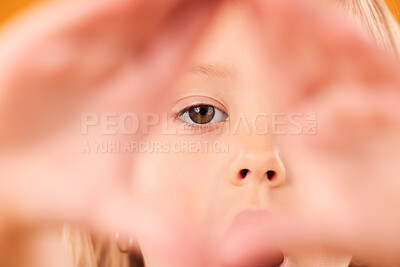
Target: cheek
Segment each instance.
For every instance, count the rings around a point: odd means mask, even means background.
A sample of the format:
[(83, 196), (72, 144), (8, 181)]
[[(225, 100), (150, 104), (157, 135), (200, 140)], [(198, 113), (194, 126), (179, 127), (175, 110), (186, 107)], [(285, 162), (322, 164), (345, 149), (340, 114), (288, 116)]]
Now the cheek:
[(200, 224), (202, 220), (207, 212), (209, 192), (215, 185), (218, 180), (216, 168), (215, 160), (207, 154), (197, 153), (177, 153), (170, 152), (166, 153), (144, 153), (139, 155), (135, 160), (132, 176), (134, 194), (137, 200), (153, 209), (160, 208), (160, 212), (164, 212), (170, 216), (175, 216), (186, 220), (193, 224)]

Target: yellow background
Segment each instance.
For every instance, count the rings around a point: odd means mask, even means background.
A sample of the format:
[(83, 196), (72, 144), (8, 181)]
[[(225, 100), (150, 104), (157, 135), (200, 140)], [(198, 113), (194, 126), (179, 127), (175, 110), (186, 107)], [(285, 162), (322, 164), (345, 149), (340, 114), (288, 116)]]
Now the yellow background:
[[(42, 1), (44, 0), (0, 0), (0, 24), (4, 23), (7, 19), (11, 17), (18, 12), (31, 4), (37, 2)], [(398, 20), (400, 23), (400, 0), (385, 0), (390, 8), (391, 9)]]

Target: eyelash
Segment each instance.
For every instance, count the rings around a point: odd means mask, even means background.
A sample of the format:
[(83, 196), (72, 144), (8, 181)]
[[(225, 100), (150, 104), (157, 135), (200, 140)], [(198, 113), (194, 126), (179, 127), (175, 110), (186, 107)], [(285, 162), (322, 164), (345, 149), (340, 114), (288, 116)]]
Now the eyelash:
[[(180, 119), (180, 118), (184, 113), (189, 111), (191, 108), (196, 107), (202, 105), (211, 106), (222, 111), (222, 109), (218, 108), (213, 105), (212, 105), (205, 103), (197, 103), (186, 107), (178, 112), (174, 115), (174, 120), (177, 121), (178, 121), (183, 124), (185, 128), (189, 128), (192, 130), (201, 130), (206, 128), (210, 128), (210, 125), (212, 124), (197, 124), (189, 123)], [(227, 112), (223, 111), (224, 112), (228, 115), (227, 118), (228, 121), (229, 115)]]
[(175, 116), (176, 119), (180, 119), (178, 118), (181, 117), (184, 113), (188, 111), (192, 108), (197, 106), (204, 105), (210, 106), (214, 107), (214, 106), (204, 103), (196, 103), (198, 104), (191, 105), (187, 107), (186, 107), (180, 111), (178, 112), (177, 113)]

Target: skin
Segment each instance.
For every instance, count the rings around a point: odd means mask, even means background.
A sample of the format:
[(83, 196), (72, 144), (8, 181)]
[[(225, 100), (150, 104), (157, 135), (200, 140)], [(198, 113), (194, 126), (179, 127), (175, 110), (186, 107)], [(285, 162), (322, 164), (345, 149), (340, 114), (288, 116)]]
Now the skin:
[[(261, 49), (255, 32), (250, 9), (240, 4), (226, 4), (211, 26), (199, 48), (195, 52), (186, 72), (182, 74), (166, 98), (162, 110), (170, 114), (168, 121), (151, 128), (144, 141), (150, 143), (165, 142), (171, 149), (186, 142), (210, 142), (228, 144), (229, 148), (227, 152), (217, 152), (191, 153), (186, 151), (172, 152), (162, 152), (156, 151), (139, 153), (134, 163), (132, 178), (132, 186), (136, 201), (151, 209), (155, 209), (161, 214), (181, 219), (189, 224), (195, 232), (199, 233), (211, 242), (217, 242), (227, 231), (238, 212), (248, 209), (259, 210), (268, 210), (271, 214), (290, 207), (292, 191), (296, 189), (295, 182), (287, 172), (276, 138), (272, 133), (272, 116), (256, 118), (261, 115), (273, 114), (271, 98), (268, 90), (261, 90), (268, 74), (264, 73), (265, 65), (258, 59)], [(312, 253), (292, 254), (287, 255), (285, 266), (320, 266), (324, 264), (331, 266), (348, 266), (351, 257), (324, 251), (316, 252), (314, 249)], [(228, 115), (226, 119), (207, 124), (198, 124), (189, 117), (178, 116), (186, 108), (199, 103), (214, 106)], [(146, 244), (146, 240), (139, 235), (139, 241), (147, 266), (174, 266), (160, 257)], [(235, 128), (242, 115), (250, 125), (247, 130), (244, 123)], [(164, 128), (178, 131), (178, 134), (166, 134)], [(239, 172), (244, 169), (250, 170), (244, 179)], [(273, 178), (268, 180), (267, 171), (276, 173)], [(253, 125), (253, 120), (257, 118), (257, 124)]]
[[(196, 43), (218, 7), (218, 1), (193, 1), (189, 4), (183, 1), (104, 1), (55, 1), (40, 5), (6, 25), (0, 35), (1, 48), (0, 101), (1, 132), (0, 141), (0, 211), (2, 219), (0, 223), (0, 266), (20, 266), (33, 265), (41, 258), (32, 253), (32, 239), (48, 234), (48, 228), (67, 222), (90, 228), (95, 233), (102, 232), (114, 236), (116, 228), (122, 233), (131, 234), (137, 231), (155, 234), (160, 241), (164, 234), (179, 237), (178, 233), (162, 230), (161, 221), (132, 207), (132, 199), (126, 183), (132, 155), (98, 154), (94, 153), (82, 154), (80, 147), (87, 140), (104, 140), (103, 136), (95, 129), (86, 137), (81, 135), (81, 114), (87, 112), (121, 111), (139, 112), (158, 99), (153, 94), (159, 95), (160, 89), (168, 86), (179, 72), (186, 57)], [(175, 255), (168, 249), (174, 247), (170, 242), (167, 247), (161, 245), (163, 252)], [(189, 23), (182, 24), (189, 14), (191, 18)], [(157, 75), (158, 79), (148, 82), (153, 75)], [(150, 16), (141, 16), (137, 14), (146, 14), (151, 9)], [(125, 140), (119, 135), (112, 140)], [(140, 49), (145, 46), (149, 48), (145, 51)], [(38, 266), (46, 266), (42, 261)], [(16, 257), (14, 251), (20, 252)], [(135, 139), (141, 138), (138, 134)]]
[[(264, 60), (280, 60), (270, 70), (275, 72), (273, 83), (281, 89), (274, 92), (277, 102), (284, 110), (316, 110), (319, 118), (318, 136), (285, 136), (283, 141), (288, 161), (296, 170), (294, 174), (301, 183), (297, 200), (304, 209), (288, 213), (276, 222), (262, 219), (258, 227), (253, 227), (252, 233), (240, 233), (228, 241), (224, 257), (234, 262), (247, 262), (255, 251), (266, 253), (275, 242), (284, 243), (296, 248), (312, 247), (326, 245), (353, 251), (372, 266), (398, 266), (398, 255), (393, 252), (399, 249), (398, 223), (399, 205), (399, 171), (397, 162), (400, 154), (399, 133), (400, 110), (397, 104), (400, 94), (400, 83), (398, 73), (398, 62), (377, 50), (374, 44), (366, 42), (358, 32), (349, 31), (341, 18), (320, 12), (307, 2), (279, 1), (257, 1), (255, 12), (266, 49)], [(288, 50), (286, 45), (295, 42), (307, 54), (295, 49)], [(239, 250), (243, 243), (250, 244), (248, 251)], [(294, 31), (302, 34), (293, 35)]]
[[(236, 162), (254, 163), (254, 160), (242, 160), (245, 155), (261, 153), (254, 144), (260, 136), (251, 136), (240, 132), (236, 135), (220, 135), (217, 140), (226, 138), (233, 147), (228, 154), (212, 155), (211, 167), (218, 160), (225, 163), (210, 169), (201, 166), (206, 159), (198, 160), (205, 155), (175, 155), (181, 161), (172, 169), (161, 161), (162, 155), (153, 162), (168, 172), (154, 174), (156, 168), (147, 160), (147, 171), (138, 162), (155, 155), (139, 155), (137, 165), (132, 156), (123, 161), (95, 157), (82, 160), (75, 151), (69, 151), (78, 140), (68, 135), (76, 129), (68, 124), (49, 139), (49, 134), (57, 128), (50, 114), (58, 114), (56, 122), (66, 122), (63, 116), (87, 111), (74, 102), (88, 100), (85, 93), (92, 92), (90, 100), (100, 105), (88, 110), (102, 111), (121, 107), (120, 99), (131, 100), (130, 105), (143, 103), (138, 91), (130, 95), (132, 87), (149, 89), (139, 93), (150, 92), (174, 79), (174, 73), (179, 72), (186, 51), (190, 51), (214, 9), (194, 7), (189, 21), (200, 22), (183, 29), (187, 24), (179, 22), (160, 30), (164, 37), (160, 39), (142, 35), (140, 27), (132, 29), (132, 25), (143, 25), (135, 14), (148, 14), (130, 1), (105, 1), (98, 5), (91, 2), (73, 1), (68, 4), (55, 3), (22, 18), (4, 32), (1, 39), (0, 84), (1, 90), (0, 113), (1, 118), (0, 185), (0, 209), (2, 216), (0, 231), (1, 260), (13, 260), (0, 265), (15, 267), (22, 257), (13, 257), (11, 251), (25, 252), (9, 245), (19, 236), (23, 245), (28, 244), (31, 236), (43, 235), (48, 226), (64, 222), (79, 223), (95, 231), (101, 230), (110, 233), (121, 228), (128, 234), (140, 234), (140, 242), (148, 262), (153, 263), (189, 259), (184, 266), (197, 261), (189, 252), (196, 251), (187, 241), (178, 254), (170, 252), (168, 260), (164, 258), (173, 241), (182, 241), (181, 221), (187, 221), (201, 233), (207, 229), (211, 233), (206, 239), (218, 239), (224, 232), (237, 212), (243, 208), (260, 207), (275, 211), (286, 203), (294, 176), (282, 175), (273, 189), (265, 180), (247, 179), (246, 186), (233, 185), (239, 167)], [(399, 167), (388, 154), (377, 153), (377, 147), (398, 154), (398, 106), (397, 101), (399, 84), (396, 65), (375, 50), (344, 32), (335, 19), (328, 27), (320, 9), (302, 9), (303, 1), (251, 1), (258, 12), (257, 20), (260, 30), (257, 34), (263, 45), (262, 53), (255, 56), (257, 47), (250, 37), (232, 39), (241, 45), (248, 38), (241, 50), (222, 49), (221, 56), (234, 51), (223, 64), (236, 67), (232, 59), (245, 52), (249, 54), (248, 60), (263, 59), (249, 63), (245, 59), (236, 63), (250, 68), (252, 74), (230, 86), (242, 99), (226, 99), (223, 94), (209, 97), (221, 99), (235, 118), (240, 108), (252, 115), (278, 102), (285, 111), (306, 107), (321, 111), (326, 107), (330, 119), (320, 129), (333, 135), (321, 135), (314, 143), (300, 138), (292, 143), (286, 157), (296, 169), (296, 179), (309, 187), (295, 192), (307, 192), (297, 199), (309, 210), (275, 227), (267, 220), (260, 220), (262, 227), (239, 243), (232, 242), (227, 261), (247, 264), (252, 256), (250, 252), (260, 250), (265, 253), (274, 241), (287, 241), (295, 248), (314, 243), (321, 227), (332, 236), (323, 236), (324, 245), (348, 246), (351, 239), (351, 249), (364, 248), (372, 250), (383, 248), (392, 256), (397, 254), (396, 246), (391, 246), (398, 236), (398, 226), (389, 223), (398, 221), (398, 185), (395, 175)], [(291, 86), (285, 87), (288, 80), (297, 88), (304, 88), (296, 75), (309, 62), (287, 47), (288, 41), (343, 60), (340, 66), (367, 73), (392, 90), (368, 91), (362, 86), (357, 90), (335, 92), (317, 89), (319, 98), (312, 98), (301, 90), (290, 90)], [(118, 52), (116, 58), (123, 59), (132, 46), (119, 45), (128, 43), (143, 48), (143, 40), (156, 44), (143, 61), (133, 60), (126, 71), (114, 68), (120, 63), (82, 51), (93, 51), (93, 44), (102, 44), (101, 54)], [(352, 179), (340, 172), (353, 157), (347, 153), (360, 146), (370, 161), (361, 158), (349, 169), (353, 176), (370, 178), (368, 183), (349, 183)], [(162, 207), (158, 220), (132, 208), (132, 197), (126, 187), (136, 191), (137, 202), (155, 209)], [(205, 174), (195, 181), (179, 175), (177, 169), (191, 159), (200, 162), (187, 171)], [(166, 202), (164, 193), (174, 193), (178, 190), (192, 200), (179, 209), (173, 207), (184, 202), (171, 196), (174, 201)], [(255, 89), (265, 82), (275, 93), (274, 103), (268, 103), (264, 94)], [(187, 193), (193, 184), (206, 189), (207, 181), (214, 190), (202, 196)], [(173, 220), (179, 231), (173, 231), (174, 227), (163, 228), (166, 213), (184, 217)], [(185, 77), (176, 86), (176, 96), (171, 92), (171, 103), (183, 97), (177, 92), (188, 89), (183, 80), (196, 78)], [(158, 25), (160, 13), (153, 7), (149, 8), (156, 17), (141, 18), (153, 25)], [(314, 52), (305, 59), (324, 64), (330, 61)], [(259, 143), (272, 154), (275, 144), (273, 140), (264, 139)], [(144, 234), (151, 232), (162, 249), (156, 250)], [(57, 53), (57, 46), (65, 42), (73, 45), (67, 53)], [(213, 207), (214, 214), (221, 214), (215, 224), (209, 222), (209, 207)], [(150, 187), (158, 177), (174, 176), (162, 182), (163, 187)], [(68, 55), (57, 62), (42, 61), (50, 55)], [(157, 57), (168, 58), (168, 68), (153, 61)], [(137, 187), (127, 185), (127, 172), (135, 166), (131, 182)], [(279, 157), (267, 157), (268, 165), (283, 159), (279, 149)], [(47, 97), (48, 88), (57, 88), (54, 100)], [(147, 137), (154, 140), (165, 138), (154, 131)], [(244, 84), (256, 92), (251, 96), (242, 89)], [(267, 31), (269, 25), (285, 25), (275, 31)], [(354, 85), (365, 85), (354, 72)], [(373, 227), (361, 227), (363, 221), (378, 223)], [(278, 58), (285, 64), (264, 66)], [(355, 136), (365, 137), (364, 133), (374, 133), (373, 138), (351, 138)], [(370, 202), (370, 195), (382, 196), (376, 202)], [(376, 132), (377, 117), (384, 127)], [(195, 136), (181, 136), (180, 140), (192, 140)], [(239, 141), (250, 138), (244, 149)], [(324, 78), (336, 72), (325, 69)], [(204, 58), (199, 57), (192, 66), (204, 62)], [(113, 163), (129, 162), (128, 168)], [(341, 190), (350, 188), (352, 193), (344, 195)], [(240, 199), (234, 203), (221, 196)], [(105, 75), (106, 79), (100, 87), (97, 82)], [(366, 172), (366, 166), (374, 166), (373, 172)], [(327, 177), (327, 185), (321, 184), (321, 177)], [(312, 228), (303, 222), (305, 218), (312, 222)], [(200, 207), (194, 215), (190, 206)], [(174, 6), (180, 1), (170, 1), (167, 6)], [(345, 114), (350, 116), (338, 116), (337, 108)], [(262, 83), (253, 76), (267, 78)], [(242, 190), (246, 198), (235, 195)], [(146, 192), (138, 190), (144, 187), (152, 189)], [(34, 258), (25, 257), (26, 262), (33, 262)], [(35, 125), (36, 132), (26, 126)], [(353, 103), (362, 103), (355, 110)], [(105, 24), (111, 31), (103, 31)], [(372, 208), (374, 216), (368, 214)], [(93, 72), (93, 66), (100, 67)]]

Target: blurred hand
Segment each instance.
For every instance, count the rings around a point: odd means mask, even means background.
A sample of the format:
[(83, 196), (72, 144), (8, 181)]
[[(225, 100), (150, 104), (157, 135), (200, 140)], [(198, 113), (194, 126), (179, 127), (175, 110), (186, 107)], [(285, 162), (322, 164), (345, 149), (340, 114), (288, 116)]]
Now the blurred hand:
[(119, 154), (105, 153), (82, 153), (82, 140), (120, 141), (124, 138), (132, 138), (137, 141), (142, 136), (83, 136), (81, 130), (81, 114), (85, 111), (124, 111), (137, 112), (155, 108), (155, 103), (180, 71), (188, 56), (217, 9), (218, 1), (200, 1), (162, 0), (141, 1), (121, 0), (73, 1), (49, 2), (29, 12), (3, 30), (0, 40), (0, 145), (0, 211), (4, 223), (33, 226), (62, 222), (80, 223), (94, 230), (110, 232), (117, 231), (131, 235), (138, 231), (146, 231), (154, 237), (154, 241), (163, 244), (166, 255), (177, 236), (170, 232), (163, 232), (162, 223), (154, 217), (135, 206), (129, 193), (130, 168), (133, 155), (126, 153)]
[(400, 86), (399, 65), (377, 48), (366, 43), (356, 29), (350, 31), (339, 15), (329, 12), (309, 1), (288, 1), (256, 0), (251, 2), (254, 8), (260, 40), (264, 44), (265, 52), (263, 59), (266, 63), (267, 85), (271, 90), (272, 99), (277, 100), (275, 110), (290, 112), (316, 112), (318, 117), (317, 135), (285, 135), (281, 139), (295, 189), (296, 205), (293, 211), (283, 213), (275, 220), (261, 220), (259, 226), (238, 232), (227, 239), (223, 255), (225, 262), (240, 266), (261, 255), (266, 255), (279, 244), (287, 248), (296, 250), (323, 246), (354, 253), (380, 266), (395, 265), (400, 247), (400, 173)]

